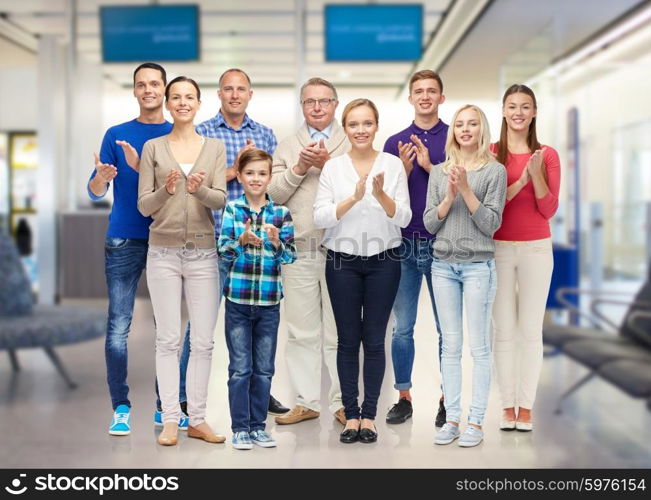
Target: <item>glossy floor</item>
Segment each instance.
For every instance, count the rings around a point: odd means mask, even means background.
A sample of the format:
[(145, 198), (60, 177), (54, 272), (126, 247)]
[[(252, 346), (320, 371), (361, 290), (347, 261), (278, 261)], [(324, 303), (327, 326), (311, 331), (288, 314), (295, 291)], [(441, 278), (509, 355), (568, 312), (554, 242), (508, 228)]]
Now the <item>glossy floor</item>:
[[(434, 446), (434, 421), (440, 382), (432, 315), (423, 292), (416, 332), (417, 354), (414, 372), (414, 417), (402, 425), (387, 425), (383, 417), (396, 398), (389, 356), (379, 408), (377, 426), (380, 440), (374, 444), (343, 445), (337, 440), (341, 427), (327, 411), (318, 419), (289, 426), (277, 426), (270, 417), (267, 428), (278, 442), (277, 448), (240, 451), (232, 449), (226, 388), (227, 356), (223, 332), (223, 313), (217, 327), (208, 405), (208, 421), (216, 430), (229, 436), (226, 444), (210, 444), (181, 435), (178, 447), (163, 447), (156, 444), (157, 431), (153, 426), (154, 333), (151, 308), (147, 300), (137, 302), (129, 348), (129, 379), (132, 404), (132, 434), (125, 437), (111, 437), (107, 433), (111, 412), (105, 379), (103, 344), (101, 340), (60, 348), (59, 352), (79, 386), (76, 390), (68, 390), (43, 354), (36, 350), (19, 352), (22, 371), (15, 376), (11, 373), (5, 352), (0, 354), (0, 421), (5, 431), (0, 452), (0, 467), (38, 467), (213, 468), (232, 467), (347, 468), (351, 467), (444, 468), (566, 468), (651, 467), (651, 415), (642, 402), (630, 398), (603, 381), (595, 379), (564, 404), (564, 413), (558, 416), (553, 413), (559, 393), (585, 373), (584, 369), (561, 356), (546, 358), (535, 413), (535, 429), (532, 433), (500, 432), (498, 428), (500, 413), (496, 388), (493, 383), (485, 426), (485, 441), (477, 448), (465, 449), (455, 445)], [(291, 406), (293, 402), (284, 359), (285, 330), (281, 323), (276, 375), (273, 382), (272, 393), (286, 405)], [(467, 412), (470, 390), (471, 362), (467, 350), (464, 354), (464, 419)]]

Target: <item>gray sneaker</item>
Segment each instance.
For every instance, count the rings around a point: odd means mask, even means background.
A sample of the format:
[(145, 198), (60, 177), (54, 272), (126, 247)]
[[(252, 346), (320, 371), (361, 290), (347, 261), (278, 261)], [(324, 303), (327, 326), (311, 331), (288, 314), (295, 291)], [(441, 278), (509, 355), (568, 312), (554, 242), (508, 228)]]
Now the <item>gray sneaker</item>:
[(460, 436), (459, 427), (449, 423), (445, 423), (439, 432), (435, 435), (435, 444), (444, 445), (452, 443), (456, 439)]
[(462, 447), (473, 447), (478, 445), (482, 442), (484, 434), (482, 430), (472, 425), (468, 425), (464, 432), (460, 436), (458, 444)]

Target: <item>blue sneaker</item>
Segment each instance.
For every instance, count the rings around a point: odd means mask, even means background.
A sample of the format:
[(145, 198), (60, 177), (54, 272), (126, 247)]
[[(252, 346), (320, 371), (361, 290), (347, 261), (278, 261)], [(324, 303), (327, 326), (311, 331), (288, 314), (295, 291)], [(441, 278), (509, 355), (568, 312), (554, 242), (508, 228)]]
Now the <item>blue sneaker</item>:
[[(178, 429), (181, 430), (187, 431), (189, 423), (189, 417), (183, 413), (179, 420)], [(155, 427), (163, 427), (162, 415), (162, 411), (156, 409), (154, 416), (154, 423)]]
[(253, 445), (249, 436), (249, 433), (245, 431), (240, 431), (233, 434), (232, 441), (233, 448), (243, 450), (248, 450), (253, 448)]
[(275, 447), (276, 443), (274, 439), (267, 433), (263, 430), (256, 430), (249, 433), (249, 435), (253, 443), (264, 448), (268, 448)]
[(112, 421), (109, 428), (109, 435), (130, 435), (130, 408), (125, 405), (119, 405), (114, 412)]

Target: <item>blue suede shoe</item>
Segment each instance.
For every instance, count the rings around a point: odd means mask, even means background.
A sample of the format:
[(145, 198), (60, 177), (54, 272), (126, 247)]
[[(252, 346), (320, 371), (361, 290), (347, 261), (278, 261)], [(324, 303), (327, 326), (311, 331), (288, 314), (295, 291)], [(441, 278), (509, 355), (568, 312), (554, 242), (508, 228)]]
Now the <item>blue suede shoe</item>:
[(130, 434), (130, 408), (125, 405), (119, 405), (115, 410), (113, 416), (112, 421), (109, 428), (109, 434), (118, 436)]

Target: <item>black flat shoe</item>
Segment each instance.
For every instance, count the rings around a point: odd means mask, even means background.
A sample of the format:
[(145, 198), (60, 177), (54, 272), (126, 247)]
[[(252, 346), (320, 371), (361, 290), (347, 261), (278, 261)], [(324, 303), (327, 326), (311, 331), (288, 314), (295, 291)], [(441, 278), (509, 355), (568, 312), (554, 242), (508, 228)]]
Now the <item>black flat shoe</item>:
[(367, 428), (361, 428), (359, 432), (359, 440), (364, 443), (372, 443), (377, 441), (378, 434), (377, 431)]
[(353, 443), (358, 441), (360, 433), (357, 429), (345, 429), (340, 435), (340, 442), (348, 444)]

